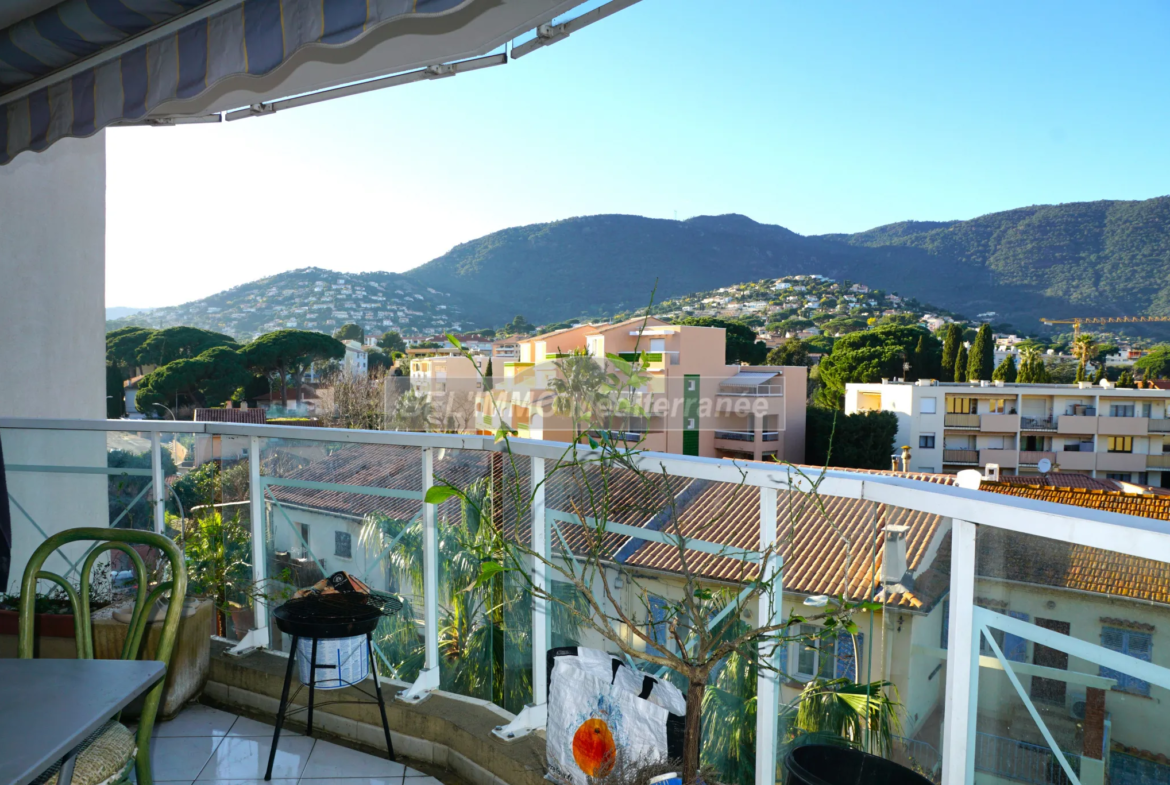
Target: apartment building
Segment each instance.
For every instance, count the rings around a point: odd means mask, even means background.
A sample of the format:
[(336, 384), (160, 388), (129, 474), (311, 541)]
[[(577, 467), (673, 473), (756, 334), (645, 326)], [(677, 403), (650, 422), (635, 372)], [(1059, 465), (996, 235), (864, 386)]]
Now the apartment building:
[(1068, 384), (1009, 384), (998, 382), (946, 383), (927, 380), (915, 382), (887, 381), (876, 384), (847, 384), (845, 412), (888, 411), (896, 413), (900, 424), (895, 447), (910, 446), (914, 471), (956, 472), (963, 469), (996, 464), (1009, 473), (1036, 473), (1041, 460), (1047, 459), (1055, 470), (1146, 485), (1170, 487), (1170, 390), (1117, 388), (1112, 382)]
[(690, 455), (758, 460), (778, 459), (799, 462), (804, 459), (806, 367), (728, 365), (725, 361), (725, 331), (721, 328), (682, 326), (640, 317), (614, 324), (584, 325), (519, 340), (519, 360), (497, 367), (494, 389), (483, 393), (477, 407), (478, 431), (489, 434), (505, 422), (525, 438), (572, 441), (583, 426), (557, 404), (556, 379), (563, 379), (576, 353), (585, 355), (602, 370), (615, 371), (609, 354), (635, 363), (649, 380), (626, 392), (648, 416), (615, 418), (584, 425), (590, 430), (604, 429), (612, 438), (641, 443), (642, 449)]

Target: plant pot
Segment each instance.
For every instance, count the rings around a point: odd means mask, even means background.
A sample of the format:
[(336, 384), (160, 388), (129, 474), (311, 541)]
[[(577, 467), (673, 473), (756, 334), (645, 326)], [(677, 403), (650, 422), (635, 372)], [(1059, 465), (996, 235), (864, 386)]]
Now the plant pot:
[(785, 785), (932, 785), (931, 781), (911, 769), (877, 756), (847, 747), (811, 744), (799, 747), (789, 752), (785, 759)]
[(255, 628), (255, 612), (253, 608), (247, 607), (236, 607), (232, 606), (230, 615), (235, 636), (238, 639), (242, 639), (247, 632)]
[[(41, 658), (75, 659), (77, 655), (74, 620), (73, 614), (42, 614), (34, 614), (34, 656)], [(19, 611), (0, 609), (0, 658), (15, 658), (18, 653), (19, 631)]]

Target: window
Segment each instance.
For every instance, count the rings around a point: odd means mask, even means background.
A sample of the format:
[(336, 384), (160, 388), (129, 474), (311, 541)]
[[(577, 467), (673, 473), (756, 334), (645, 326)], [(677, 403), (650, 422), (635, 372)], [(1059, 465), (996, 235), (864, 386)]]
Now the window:
[(1135, 417), (1135, 408), (1133, 404), (1112, 404), (1110, 407), (1110, 417)]
[(946, 401), (947, 405), (947, 413), (956, 414), (976, 414), (977, 399), (973, 398), (957, 397), (947, 397)]
[(1124, 482), (1132, 482), (1132, 473), (1107, 473), (1107, 479)]
[[(1005, 658), (1010, 661), (1023, 662), (1027, 661), (1027, 641), (1023, 638), (989, 626), (988, 630)], [(996, 656), (985, 635), (980, 634), (980, 654), (984, 656)], [(1029, 615), (1025, 613), (995, 609), (990, 609), (997, 613), (1025, 621), (1029, 620)]]
[(1007, 404), (1006, 399), (991, 399), (988, 401), (989, 407), (988, 412), (994, 414), (1004, 414), (1007, 410)]
[(817, 639), (817, 635), (821, 632), (821, 628), (815, 625), (805, 625), (800, 626), (800, 632), (802, 639), (797, 645), (798, 649), (795, 672), (798, 677), (808, 679), (819, 677), (824, 678), (834, 678), (835, 642), (834, 638)]
[(336, 557), (348, 559), (352, 559), (352, 537), (349, 532), (341, 531), (335, 531), (335, 549), (334, 554)]
[(310, 535), (310, 525), (302, 522), (300, 525), (300, 532), (301, 542), (297, 544), (295, 550), (300, 551), (303, 549), (309, 549)]
[[(1103, 647), (1146, 662), (1151, 662), (1152, 637), (1150, 633), (1140, 632), (1114, 627), (1103, 627), (1101, 637)], [(1101, 676), (1118, 680), (1114, 690), (1149, 696), (1150, 692), (1149, 683), (1123, 673), (1101, 666), (1099, 672)]]
[(1133, 436), (1110, 436), (1108, 439), (1108, 452), (1115, 453), (1132, 453), (1133, 449)]
[(1151, 403), (1142, 403), (1142, 412), (1141, 416), (1146, 418), (1150, 418), (1152, 413), (1152, 407)]
[(937, 410), (936, 405), (937, 399), (934, 397), (923, 397), (920, 402), (920, 414), (935, 414)]
[(931, 433), (927, 434), (920, 434), (919, 448), (926, 449), (935, 449), (935, 434)]

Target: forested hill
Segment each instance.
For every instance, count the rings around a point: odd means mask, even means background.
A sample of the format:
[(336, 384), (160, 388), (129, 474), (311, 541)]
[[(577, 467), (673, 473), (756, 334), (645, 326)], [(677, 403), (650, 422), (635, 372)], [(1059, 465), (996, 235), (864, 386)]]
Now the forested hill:
[(456, 247), (446, 254), (405, 274), (406, 279), (447, 292), (460, 302), (469, 321), (495, 325), (520, 313), (537, 323), (645, 306), (657, 281), (657, 299), (773, 276), (813, 273), (864, 282), (968, 315), (996, 311), (995, 322), (1009, 322), (1028, 331), (1039, 329), (1038, 317), (1139, 314), (1170, 315), (1170, 196), (1138, 202), (1108, 201), (1022, 208), (963, 221), (898, 223), (851, 235), (801, 236), (780, 226), (761, 224), (741, 215), (705, 216), (679, 221), (620, 215), (599, 215), (506, 229)]
[[(985, 271), (988, 282), (1012, 288), (1013, 294), (998, 305), (982, 291), (953, 292), (969, 303), (950, 301), (944, 304), (970, 314), (992, 309), (1012, 316), (1009, 320), (1022, 325), (1027, 316), (1110, 315), (1170, 315), (1170, 196), (1140, 201), (1105, 201), (1026, 207), (968, 220), (936, 224), (909, 222), (890, 225), (852, 235), (828, 235), (824, 238), (886, 251), (892, 264), (900, 264), (906, 254), (925, 253), (945, 270), (966, 268)], [(904, 291), (918, 295), (908, 285)]]

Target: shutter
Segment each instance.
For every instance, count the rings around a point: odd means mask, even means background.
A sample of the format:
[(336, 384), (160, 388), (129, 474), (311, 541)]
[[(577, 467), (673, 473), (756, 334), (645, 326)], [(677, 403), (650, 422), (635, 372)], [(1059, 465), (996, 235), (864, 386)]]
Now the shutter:
[[(1101, 645), (1105, 648), (1116, 652), (1125, 653), (1126, 633), (1120, 629), (1108, 627), (1103, 627), (1101, 635)], [(1127, 675), (1101, 665), (1098, 672), (1100, 676), (1117, 680), (1117, 689), (1128, 690), (1127, 684), (1130, 679)]]
[(942, 619), (941, 636), (941, 648), (948, 649), (949, 635), (949, 624), (950, 608), (949, 598), (943, 600), (942, 611), (943, 615)]
[[(1125, 653), (1137, 659), (1147, 662), (1151, 662), (1152, 644), (1152, 636), (1148, 634), (1129, 631), (1126, 635), (1126, 648)], [(1127, 676), (1127, 691), (1142, 695), (1149, 695), (1150, 689), (1150, 683), (1132, 676)]]
[[(1025, 662), (1027, 658), (1027, 640), (1021, 637), (1004, 632), (1003, 649), (1004, 656), (1010, 661), (1021, 662)], [(1013, 611), (1008, 611), (1007, 615), (1012, 618), (1029, 621), (1029, 614)]]
[(649, 636), (659, 647), (658, 653), (665, 647), (668, 631), (666, 620), (666, 612), (667, 602), (662, 598), (651, 595), (649, 599), (649, 605), (650, 617), (648, 627)]
[[(851, 681), (857, 681), (857, 672), (858, 658), (854, 649), (854, 637), (845, 632), (839, 632), (836, 643), (836, 659), (835, 678), (847, 678)], [(864, 634), (859, 633), (855, 636), (858, 648), (864, 650)]]

